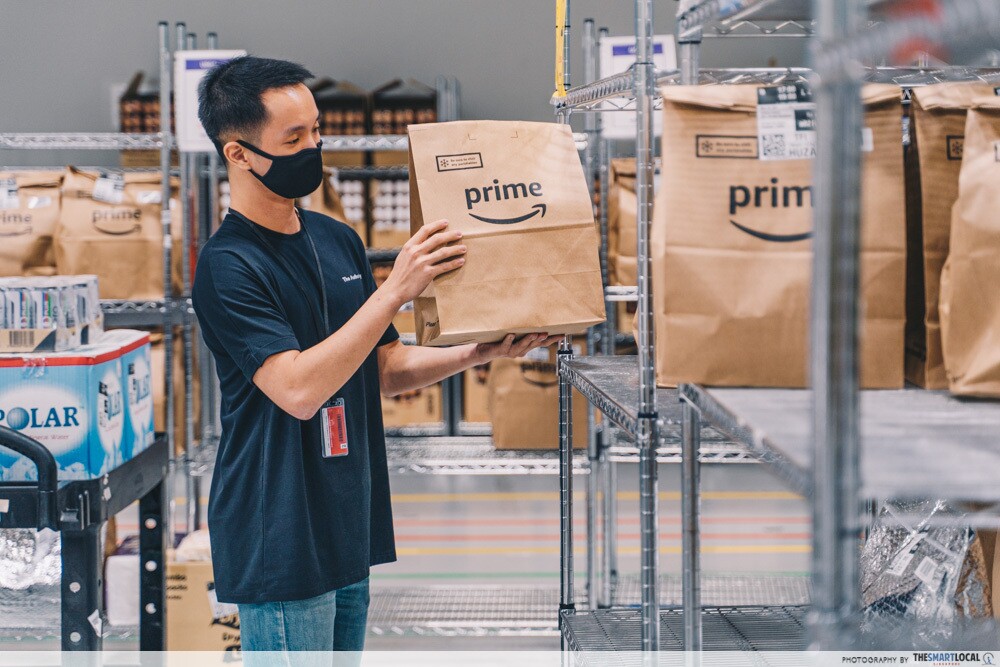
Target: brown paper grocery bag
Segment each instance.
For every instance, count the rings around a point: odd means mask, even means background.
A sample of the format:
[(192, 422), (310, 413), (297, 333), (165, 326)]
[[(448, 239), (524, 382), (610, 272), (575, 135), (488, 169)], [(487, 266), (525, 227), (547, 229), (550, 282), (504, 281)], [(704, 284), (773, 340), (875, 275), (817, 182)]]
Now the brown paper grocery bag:
[(364, 221), (348, 221), (340, 196), (335, 187), (332, 180), (335, 175), (335, 169), (329, 168), (324, 168), (324, 180), (314, 193), (298, 200), (298, 204), (304, 209), (320, 213), (349, 225), (357, 232), (366, 246), (368, 245), (367, 227)]
[(942, 390), (948, 386), (941, 349), (941, 326), (938, 308), (941, 271), (948, 253), (952, 208), (957, 198), (967, 113), (974, 100), (994, 94), (994, 87), (983, 83), (949, 82), (913, 89), (911, 110), (911, 144), (907, 153), (907, 215), (908, 237), (906, 366), (907, 379), (920, 387)]
[(415, 302), (419, 343), (434, 346), (499, 341), (507, 334), (547, 332), (554, 335), (580, 333), (605, 319), (597, 237), (591, 202), (579, 157), (569, 127), (547, 123), (479, 121), (410, 125), (410, 184), (412, 229), (416, 231), (424, 224), (448, 218), (451, 229), (463, 231), (468, 252), (465, 267), (438, 278)]
[[(62, 189), (62, 208), (55, 236), (55, 255), (57, 270), (62, 274), (94, 274), (98, 276), (101, 297), (105, 299), (136, 300), (155, 300), (163, 297), (163, 237), (161, 219), (161, 176), (157, 173), (124, 173), (122, 188), (115, 189), (99, 172), (81, 170), (71, 167), (65, 173)], [(171, 209), (173, 248), (172, 276), (175, 290), (179, 288), (183, 258), (180, 207), (174, 199)]]
[(0, 276), (55, 275), (55, 260), (52, 247), (53, 235), (59, 216), (62, 173), (58, 171), (40, 172), (0, 172)]
[(609, 283), (613, 285), (632, 286), (637, 285), (637, 224), (636, 163), (634, 159), (618, 158), (611, 161), (608, 196), (608, 261)]
[[(488, 382), (489, 409), (493, 426), (493, 440), (496, 449), (555, 449), (559, 447), (559, 393), (555, 362), (520, 359), (498, 359), (491, 363)], [(574, 390), (573, 436), (575, 448), (586, 447), (588, 436), (586, 400)]]
[[(674, 86), (664, 88), (664, 178), (655, 204), (652, 237), (652, 256), (657, 378), (661, 386), (687, 382), (726, 386), (803, 387), (807, 385), (812, 214), (812, 159), (759, 160), (757, 112), (758, 85)], [(861, 292), (862, 296), (861, 380), (865, 387), (892, 388), (903, 385), (904, 348), (905, 232), (900, 88), (874, 85), (864, 88), (865, 120), (863, 171)]]
[(985, 98), (970, 110), (967, 121), (958, 197), (954, 207), (950, 235), (950, 250), (941, 276), (940, 315), (944, 362), (949, 388), (954, 394), (983, 397), (1000, 397), (1000, 97)]

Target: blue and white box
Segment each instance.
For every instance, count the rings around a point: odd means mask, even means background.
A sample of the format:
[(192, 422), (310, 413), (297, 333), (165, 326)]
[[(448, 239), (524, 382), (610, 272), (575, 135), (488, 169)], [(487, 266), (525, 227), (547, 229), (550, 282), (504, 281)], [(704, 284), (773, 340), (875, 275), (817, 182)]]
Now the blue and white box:
[[(95, 479), (119, 466), (150, 445), (153, 439), (153, 420), (149, 370), (150, 346), (148, 332), (117, 330), (105, 334), (94, 344), (59, 353), (0, 354), (0, 423), (38, 441), (49, 449), (56, 459), (59, 480)], [(33, 462), (0, 446), (0, 481), (34, 481), (38, 473)]]

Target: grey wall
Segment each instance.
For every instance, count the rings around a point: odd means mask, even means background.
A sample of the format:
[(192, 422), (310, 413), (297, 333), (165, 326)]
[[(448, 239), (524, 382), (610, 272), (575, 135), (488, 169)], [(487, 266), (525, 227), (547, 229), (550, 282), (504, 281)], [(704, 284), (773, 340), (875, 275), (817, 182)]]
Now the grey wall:
[[(111, 131), (111, 85), (127, 81), (135, 71), (157, 72), (157, 21), (184, 21), (193, 32), (218, 31), (222, 47), (243, 48), (255, 54), (298, 60), (317, 73), (371, 88), (395, 77), (414, 78), (432, 84), (439, 73), (457, 77), (462, 85), (464, 118), (551, 120), (548, 100), (552, 92), (554, 49), (554, 0), (219, 0), (0, 0), (0, 132), (51, 131)], [(702, 62), (707, 66), (800, 65), (804, 60), (804, 42), (796, 39), (768, 40), (708, 40)], [(582, 71), (579, 56), (582, 19), (592, 16), (615, 36), (634, 32), (634, 4), (629, 0), (572, 0), (575, 83)], [(0, 165), (98, 161), (98, 156), (43, 155), (0, 150)], [(671, 33), (676, 3), (672, 0), (656, 1), (656, 32)]]

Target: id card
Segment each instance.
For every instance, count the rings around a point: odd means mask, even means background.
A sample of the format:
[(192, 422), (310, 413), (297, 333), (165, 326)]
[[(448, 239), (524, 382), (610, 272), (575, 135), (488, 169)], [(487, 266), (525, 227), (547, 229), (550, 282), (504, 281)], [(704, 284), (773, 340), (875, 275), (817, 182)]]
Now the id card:
[(335, 400), (332, 406), (324, 407), (321, 411), (321, 428), (323, 439), (323, 457), (339, 457), (348, 455), (348, 441), (346, 423), (346, 410), (343, 398)]

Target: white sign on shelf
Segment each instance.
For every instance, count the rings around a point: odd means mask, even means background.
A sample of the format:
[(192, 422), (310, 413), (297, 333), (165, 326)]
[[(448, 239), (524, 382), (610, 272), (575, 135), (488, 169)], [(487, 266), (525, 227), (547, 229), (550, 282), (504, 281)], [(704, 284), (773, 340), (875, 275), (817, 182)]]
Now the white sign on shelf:
[(247, 54), (242, 50), (189, 50), (191, 51), (176, 51), (174, 63), (174, 93), (176, 137), (178, 147), (181, 152), (214, 152), (215, 148), (198, 119), (198, 86), (208, 71), (217, 65)]
[[(601, 41), (600, 56), (600, 79), (624, 72), (635, 63), (635, 36), (606, 37)], [(634, 139), (636, 134), (635, 113), (610, 112), (603, 114), (603, 133), (606, 138), (615, 139)], [(653, 38), (653, 56), (655, 68), (659, 70), (674, 70), (677, 66), (675, 43), (673, 35), (658, 35)], [(662, 131), (662, 114), (654, 113), (654, 133), (659, 136)], [(607, 108), (615, 108), (609, 104)]]

